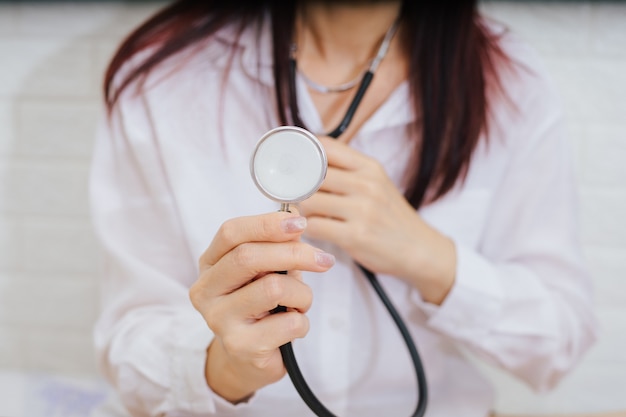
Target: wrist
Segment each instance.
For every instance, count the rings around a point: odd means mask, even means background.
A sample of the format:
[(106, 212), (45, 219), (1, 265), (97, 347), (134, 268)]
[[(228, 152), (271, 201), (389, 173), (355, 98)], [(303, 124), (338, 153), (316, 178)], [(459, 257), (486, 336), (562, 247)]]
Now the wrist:
[(439, 243), (433, 245), (429, 265), (426, 269), (428, 273), (425, 277), (422, 292), (422, 296), (425, 301), (437, 305), (441, 305), (451, 290), (456, 278), (456, 247), (453, 241), (446, 236), (440, 235)]
[(456, 246), (453, 240), (425, 224), (425, 229), (420, 234), (420, 241), (412, 249), (412, 254), (407, 258), (412, 260), (410, 281), (419, 290), (423, 300), (432, 304), (441, 305), (454, 285), (456, 277)]
[(222, 348), (220, 343), (214, 339), (207, 349), (207, 356), (205, 368), (205, 377), (208, 385), (217, 395), (234, 404), (245, 402), (254, 394), (255, 389), (246, 386), (247, 378), (241, 378), (233, 365), (229, 360), (226, 353)]

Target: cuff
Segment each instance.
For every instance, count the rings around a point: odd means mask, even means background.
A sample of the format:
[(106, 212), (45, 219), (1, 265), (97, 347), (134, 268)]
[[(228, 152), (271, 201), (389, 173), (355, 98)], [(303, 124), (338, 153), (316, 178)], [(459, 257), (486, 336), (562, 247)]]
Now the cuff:
[(474, 339), (488, 333), (498, 318), (503, 304), (503, 289), (495, 268), (483, 257), (474, 251), (456, 243), (457, 261), (455, 282), (448, 295), (440, 306), (425, 302), (421, 297), (418, 291), (413, 291), (412, 300), (428, 317), (427, 324), (432, 328), (444, 334), (461, 339)]
[(205, 377), (206, 351), (212, 339), (213, 335), (201, 315), (194, 310), (185, 313), (183, 317), (179, 317), (179, 323), (174, 327), (177, 329), (174, 341), (174, 347), (171, 358), (172, 385), (170, 393), (174, 404), (192, 415), (227, 415), (234, 414), (244, 407), (248, 407), (253, 400), (254, 395), (246, 402), (235, 405), (226, 400), (214, 392), (208, 385)]

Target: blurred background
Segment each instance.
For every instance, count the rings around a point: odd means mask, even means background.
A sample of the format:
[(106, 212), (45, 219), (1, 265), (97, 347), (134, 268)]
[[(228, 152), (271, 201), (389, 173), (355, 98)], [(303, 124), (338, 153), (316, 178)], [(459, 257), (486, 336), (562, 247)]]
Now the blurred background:
[[(92, 351), (91, 330), (97, 314), (99, 255), (90, 225), (87, 196), (87, 178), (95, 128), (103, 113), (100, 89), (103, 71), (116, 46), (128, 32), (165, 2), (24, 2), (0, 2), (0, 417), (84, 417), (107, 396), (108, 388), (98, 375)], [(553, 393), (537, 394), (495, 369), (483, 368), (493, 379), (498, 391), (497, 412), (530, 415), (609, 412), (626, 416), (626, 2), (552, 2), (482, 2), (484, 13), (508, 25), (539, 52), (559, 89), (566, 109), (571, 143), (575, 150), (582, 208), (582, 223), (585, 251), (595, 279), (597, 313), (601, 323), (601, 339), (575, 371)]]

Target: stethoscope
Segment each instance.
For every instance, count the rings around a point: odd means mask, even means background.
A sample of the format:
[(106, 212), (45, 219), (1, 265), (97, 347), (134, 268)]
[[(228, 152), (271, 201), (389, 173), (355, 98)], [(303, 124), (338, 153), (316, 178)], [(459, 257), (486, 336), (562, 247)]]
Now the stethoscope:
[[(271, 130), (261, 137), (253, 152), (250, 165), (251, 174), (255, 184), (264, 195), (280, 204), (280, 211), (289, 211), (290, 205), (300, 202), (314, 194), (320, 187), (326, 175), (328, 164), (326, 154), (323, 147), (315, 135), (301, 127), (283, 126)], [(420, 417), (425, 414), (427, 402), (427, 388), (425, 374), (419, 353), (406, 325), (377, 279), (375, 274), (361, 265), (357, 264), (381, 300), (399, 330), (411, 357), (417, 381), (418, 395), (418, 402), (415, 410), (411, 417)], [(289, 342), (279, 347), (285, 367), (295, 388), (308, 407), (319, 417), (336, 417), (317, 398), (307, 384), (298, 366), (291, 343)], [(344, 117), (338, 127), (326, 135), (336, 139), (347, 129), (373, 77), (376, 67), (370, 67), (363, 77), (356, 93)], [(291, 112), (297, 124), (304, 125), (299, 119), (295, 105), (295, 95), (296, 63), (293, 57), (290, 61), (290, 79), (292, 95), (290, 102)], [(278, 313), (286, 311), (286, 307), (278, 306), (271, 313)]]

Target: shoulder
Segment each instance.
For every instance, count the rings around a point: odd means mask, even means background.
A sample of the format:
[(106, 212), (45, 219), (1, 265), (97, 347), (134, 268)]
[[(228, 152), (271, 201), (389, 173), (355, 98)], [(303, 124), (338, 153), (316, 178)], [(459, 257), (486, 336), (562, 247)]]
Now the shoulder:
[(494, 59), (497, 81), (492, 83), (489, 93), (489, 136), (496, 136), (496, 140), (510, 143), (527, 144), (531, 142), (529, 138), (534, 133), (556, 123), (563, 123), (564, 109), (560, 94), (552, 77), (542, 58), (533, 47), (520, 36), (503, 24), (483, 17), (484, 27), (495, 42), (501, 54)]
[(518, 110), (537, 105), (536, 101), (541, 100), (548, 106), (556, 108), (560, 107), (559, 95), (551, 75), (542, 58), (534, 48), (518, 34), (500, 22), (483, 17), (483, 23), (489, 35), (495, 39), (504, 58), (498, 60), (496, 68), (501, 87), (506, 96), (513, 102)]
[[(214, 80), (218, 83), (222, 82), (225, 72), (236, 74), (238, 71), (255, 75), (262, 69), (271, 67), (271, 32), (267, 17), (263, 16), (258, 20), (246, 25), (237, 20), (228, 23), (214, 33), (183, 48), (156, 65), (147, 73), (133, 82), (125, 92), (124, 98), (167, 90), (171, 93), (183, 90), (185, 85)], [(125, 62), (116, 75), (114, 82), (118, 83), (156, 54), (165, 43), (161, 42), (137, 53)]]
[[(144, 144), (149, 147), (157, 138), (162, 148), (171, 145), (179, 149), (183, 147), (201, 147), (211, 148), (219, 142), (210, 139), (223, 134), (223, 126), (235, 125), (241, 128), (241, 115), (245, 108), (248, 121), (245, 129), (265, 130), (267, 117), (271, 118), (273, 75), (271, 64), (271, 31), (265, 19), (257, 23), (241, 27), (237, 22), (224, 27), (214, 34), (178, 52), (156, 66), (147, 75), (135, 81), (124, 90), (113, 110), (111, 121), (118, 124), (126, 137), (135, 145)], [(144, 51), (125, 64), (124, 71), (132, 71), (155, 51)], [(256, 130), (248, 137), (258, 137)]]

